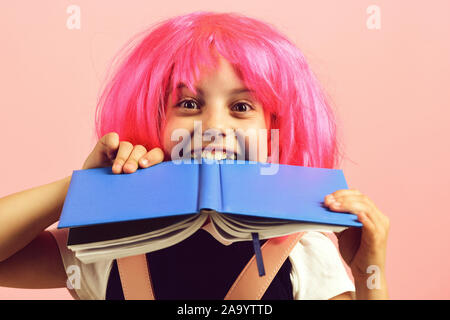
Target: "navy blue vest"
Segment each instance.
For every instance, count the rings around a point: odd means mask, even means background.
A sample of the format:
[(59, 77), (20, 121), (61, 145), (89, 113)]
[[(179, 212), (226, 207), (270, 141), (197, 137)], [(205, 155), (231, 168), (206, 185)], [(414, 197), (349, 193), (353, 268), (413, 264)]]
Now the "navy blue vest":
[[(229, 289), (254, 253), (252, 241), (242, 241), (226, 246), (217, 241), (213, 236), (203, 229), (199, 229), (196, 233), (187, 239), (173, 246), (146, 254), (153, 285), (155, 298), (159, 300), (223, 300)], [(292, 284), (290, 279), (291, 265), (288, 257), (263, 296), (261, 300), (293, 300)], [(124, 300), (116, 259), (113, 265), (109, 278), (106, 295), (107, 300)], [(261, 245), (266, 241), (262, 240)]]

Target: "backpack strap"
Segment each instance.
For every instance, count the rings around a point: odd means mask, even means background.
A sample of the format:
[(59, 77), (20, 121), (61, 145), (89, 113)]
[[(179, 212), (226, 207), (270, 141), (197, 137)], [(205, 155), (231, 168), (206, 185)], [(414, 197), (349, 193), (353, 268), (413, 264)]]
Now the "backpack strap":
[(305, 232), (299, 232), (301, 233), (290, 234), (287, 238), (283, 239), (272, 238), (266, 241), (261, 247), (261, 251), (265, 267), (267, 271), (264, 276), (259, 276), (255, 254), (250, 260), (240, 274), (228, 292), (224, 299), (225, 300), (260, 300), (269, 286), (294, 247), (298, 242)]
[[(273, 238), (267, 240), (261, 247), (261, 251), (265, 267), (267, 271), (265, 275), (261, 277), (258, 271), (256, 258), (254, 254), (233, 284), (225, 297), (225, 300), (258, 300), (262, 297), (272, 281), (294, 247), (298, 242), (305, 232), (301, 232), (290, 235), (283, 239)], [(116, 259), (117, 263), (125, 300), (154, 300), (155, 298), (149, 270), (145, 254)]]
[(116, 259), (125, 300), (154, 300), (153, 287), (148, 268), (147, 259), (145, 254)]

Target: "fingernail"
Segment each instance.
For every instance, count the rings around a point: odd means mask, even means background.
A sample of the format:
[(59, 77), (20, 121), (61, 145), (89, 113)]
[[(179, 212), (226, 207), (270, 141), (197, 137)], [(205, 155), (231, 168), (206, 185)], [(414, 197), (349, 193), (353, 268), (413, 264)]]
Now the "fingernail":
[(126, 170), (132, 171), (136, 169), (136, 165), (132, 163), (128, 163), (123, 167), (126, 168), (128, 169)]
[(334, 202), (333, 205), (335, 207), (340, 207), (341, 204), (338, 202)]
[(144, 159), (141, 160), (141, 164), (144, 166), (147, 166), (148, 164), (148, 160), (144, 158)]
[(120, 165), (119, 164), (115, 164), (113, 167), (114, 172), (115, 171), (119, 171), (120, 169)]

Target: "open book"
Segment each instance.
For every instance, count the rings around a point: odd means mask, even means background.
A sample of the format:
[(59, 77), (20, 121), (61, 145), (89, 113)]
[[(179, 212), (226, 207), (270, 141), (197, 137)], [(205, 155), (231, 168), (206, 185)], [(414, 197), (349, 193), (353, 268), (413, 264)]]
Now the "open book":
[(348, 189), (342, 170), (283, 165), (278, 165), (278, 171), (272, 175), (261, 174), (261, 169), (271, 164), (244, 160), (217, 160), (201, 163), (196, 160), (190, 163), (163, 162), (145, 169), (140, 169), (131, 174), (113, 174), (110, 167), (74, 171), (57, 228), (70, 228), (67, 247), (76, 252), (76, 256), (86, 264), (103, 259), (115, 259), (154, 251), (171, 246), (186, 239), (202, 227), (209, 217), (214, 231), (225, 241), (254, 241), (255, 233), (261, 240), (306, 231), (339, 232), (351, 226), (362, 227), (354, 214), (330, 211), (322, 204), (326, 195), (340, 189)]

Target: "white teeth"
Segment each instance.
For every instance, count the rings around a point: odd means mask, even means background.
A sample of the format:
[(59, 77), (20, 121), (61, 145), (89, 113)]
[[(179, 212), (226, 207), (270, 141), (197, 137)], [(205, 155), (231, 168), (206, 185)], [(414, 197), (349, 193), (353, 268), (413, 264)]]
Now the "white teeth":
[[(234, 153), (230, 154), (228, 154), (224, 151), (216, 151), (214, 152), (206, 150), (203, 150), (201, 154), (201, 158), (202, 158), (210, 160), (223, 160), (225, 159), (236, 160), (236, 156)], [(196, 154), (192, 154), (192, 158), (196, 158), (199, 156)]]

